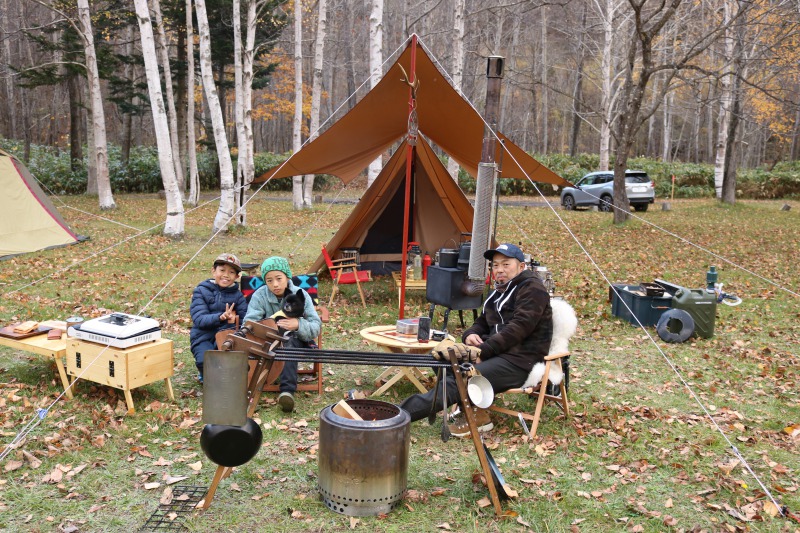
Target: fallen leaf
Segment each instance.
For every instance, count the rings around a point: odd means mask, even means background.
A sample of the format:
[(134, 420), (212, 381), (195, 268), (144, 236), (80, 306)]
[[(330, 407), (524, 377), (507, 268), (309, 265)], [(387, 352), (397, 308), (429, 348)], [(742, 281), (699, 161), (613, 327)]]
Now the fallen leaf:
[(487, 497), (481, 498), (483, 499), (478, 500), (477, 504), (480, 508), (484, 508), (492, 505), (492, 504), (491, 500)]
[(169, 486), (165, 488), (159, 501), (163, 505), (168, 505), (172, 502), (173, 498), (173, 488)]
[(7, 462), (4, 468), (4, 470), (8, 472), (16, 470), (22, 467), (24, 463), (23, 462), (23, 461), (12, 460)]
[(291, 517), (297, 519), (303, 518), (303, 514), (298, 510), (294, 510), (291, 514)]
[(665, 526), (672, 527), (676, 526), (678, 522), (676, 518), (675, 518), (670, 515), (665, 515), (663, 519), (663, 523)]
[(664, 508), (672, 508), (673, 506), (673, 500), (670, 498), (668, 498), (665, 502), (664, 506), (666, 507)]
[(158, 482), (152, 482), (144, 484), (144, 489), (147, 490), (151, 490), (159, 487), (162, 485)]
[(522, 519), (522, 517), (517, 517), (516, 521), (520, 524), (526, 527), (530, 527), (530, 524)]
[(350, 517), (350, 527), (351, 529), (355, 529), (357, 524), (361, 521), (359, 519), (354, 517)]
[(24, 457), (28, 462), (31, 468), (35, 469), (42, 465), (42, 461), (32, 454), (24, 450), (22, 452)]
[(189, 478), (187, 477), (189, 476), (176, 476), (166, 475), (165, 480), (165, 481), (167, 485), (171, 485)]
[(170, 521), (174, 521), (177, 517), (178, 516), (177, 512), (173, 512), (175, 511), (171, 512), (166, 515), (169, 519)]
[(451, 527), (449, 523), (445, 522), (437, 525), (436, 526), (437, 528), (445, 530), (451, 530)]
[(200, 461), (196, 461), (198, 462), (188, 464), (187, 466), (194, 471), (200, 471), (202, 468), (202, 462)]

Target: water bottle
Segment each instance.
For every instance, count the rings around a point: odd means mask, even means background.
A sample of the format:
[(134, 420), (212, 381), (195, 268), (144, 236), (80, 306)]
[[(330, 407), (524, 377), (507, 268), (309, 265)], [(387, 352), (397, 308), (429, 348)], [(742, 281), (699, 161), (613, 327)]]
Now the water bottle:
[(715, 266), (711, 265), (706, 275), (707, 287), (707, 291), (714, 292), (715, 290), (715, 285), (718, 281), (718, 273)]

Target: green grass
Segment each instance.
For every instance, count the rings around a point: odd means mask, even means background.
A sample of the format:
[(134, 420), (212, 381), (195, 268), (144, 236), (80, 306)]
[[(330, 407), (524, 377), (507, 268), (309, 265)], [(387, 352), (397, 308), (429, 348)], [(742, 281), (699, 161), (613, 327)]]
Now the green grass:
[[(579, 331), (571, 344), (573, 377), (569, 393), (575, 416), (565, 421), (553, 406), (546, 407), (537, 439), (531, 443), (512, 419), (494, 416), (496, 428), (487, 438), (507, 480), (520, 496), (506, 505), (519, 519), (498, 520), (490, 509), (476, 505), (489, 491), (471, 480), (479, 464), (469, 441), (440, 442), (440, 424), (414, 423), (408, 481), (415, 495), (386, 517), (363, 518), (353, 526), (358, 531), (440, 531), (445, 523), (454, 531), (596, 531), (626, 530), (793, 531), (799, 524), (760, 512), (766, 496), (742, 465), (732, 466), (733, 453), (664, 359), (670, 359), (768, 489), (791, 510), (798, 511), (798, 444), (782, 428), (800, 422), (797, 344), (800, 339), (798, 298), (770, 283), (798, 291), (798, 211), (780, 212), (781, 202), (739, 202), (735, 207), (720, 207), (710, 200), (674, 201), (672, 211), (653, 210), (623, 226), (614, 228), (607, 213), (556, 211), (611, 282), (634, 283), (660, 278), (688, 287), (702, 287), (708, 265), (716, 264), (726, 290), (743, 298), (742, 306), (718, 308), (715, 336), (678, 345), (665, 345), (649, 327), (655, 345), (642, 331), (611, 315), (606, 283), (550, 210), (507, 206), (499, 214), (499, 239), (520, 242), (553, 271), (559, 293), (572, 303), (579, 315)], [(58, 274), (51, 274), (133, 235), (136, 231), (68, 209), (61, 209), (75, 230), (93, 238), (81, 245), (4, 260), (0, 274), (0, 324), (19, 319), (101, 315), (105, 309), (147, 313), (161, 320), (176, 349), (175, 402), (168, 402), (162, 382), (133, 391), (137, 412), (126, 416), (122, 392), (85, 382), (78, 383), (74, 400), (61, 399), (21, 446), (0, 465), (0, 531), (57, 531), (73, 524), (83, 531), (127, 531), (139, 529), (156, 508), (168, 475), (189, 477), (178, 484), (209, 486), (215, 469), (199, 448), (201, 401), (188, 341), (190, 294), (196, 284), (209, 275), (211, 262), (222, 250), (236, 253), (243, 261), (258, 262), (270, 254), (289, 254), (295, 271), (304, 272), (352, 208), (348, 205), (323, 206), (313, 211), (293, 212), (290, 203), (256, 199), (248, 209), (249, 226), (215, 238), (154, 300), (150, 301), (209, 239), (216, 203), (189, 214), (185, 239), (176, 242), (151, 231)], [(264, 450), (222, 483), (211, 508), (184, 522), (191, 531), (351, 531), (351, 521), (324, 508), (316, 493), (318, 412), (353, 387), (370, 391), (380, 368), (326, 365), (323, 395), (300, 393), (296, 412), (287, 417), (274, 406), (274, 395), (267, 394), (256, 414), (264, 429)], [(37, 356), (0, 347), (0, 442), (5, 444), (61, 391), (54, 368)], [(365, 286), (369, 308), (361, 308), (354, 288), (346, 286), (324, 331), (325, 347), (368, 350), (357, 332), (368, 325), (393, 323), (397, 315), (396, 291), (388, 279), (379, 279)], [(118, 209), (104, 216), (144, 230), (164, 220), (164, 205), (152, 195), (117, 196)], [(421, 293), (409, 292), (406, 316), (424, 314), (428, 306)], [(765, 278), (760, 278), (667, 235), (661, 227)], [(385, 400), (397, 403), (414, 391), (406, 382), (391, 389)], [(95, 200), (65, 196), (64, 203), (96, 213)], [(503, 398), (519, 407), (534, 410), (526, 399)], [(751, 508), (759, 512), (751, 522), (740, 520)], [(330, 294), (330, 280), (322, 279), (321, 295)], [(64, 474), (59, 482), (49, 479), (57, 468)], [(149, 482), (161, 482), (160, 488), (145, 490)]]

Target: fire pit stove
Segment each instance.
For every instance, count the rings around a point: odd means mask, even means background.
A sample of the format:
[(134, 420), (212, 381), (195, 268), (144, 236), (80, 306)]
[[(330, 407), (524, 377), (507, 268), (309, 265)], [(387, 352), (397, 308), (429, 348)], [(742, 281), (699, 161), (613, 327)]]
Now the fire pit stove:
[(360, 421), (341, 417), (332, 411), (333, 406), (327, 407), (320, 412), (318, 463), (318, 488), (322, 499), (329, 509), (348, 516), (374, 516), (388, 513), (400, 503), (406, 494), (410, 435), (410, 417), (407, 412), (392, 404), (374, 400), (349, 400), (348, 405), (364, 420)]

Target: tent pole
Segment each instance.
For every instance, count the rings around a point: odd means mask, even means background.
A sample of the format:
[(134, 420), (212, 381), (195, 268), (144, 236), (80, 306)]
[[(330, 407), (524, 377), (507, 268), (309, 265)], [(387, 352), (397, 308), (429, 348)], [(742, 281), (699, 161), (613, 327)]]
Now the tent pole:
[[(407, 256), (410, 199), (413, 153), (414, 148), (410, 142), (407, 146), (405, 191), (403, 233), (403, 243), (401, 265), (401, 281), (398, 318), (404, 318), (405, 293), (407, 269), (406, 270)], [(412, 35), (410, 63), (410, 71), (408, 75), (409, 91), (409, 119), (415, 111), (415, 93), (414, 84), (416, 80), (416, 75), (415, 71), (416, 65), (417, 34)]]

